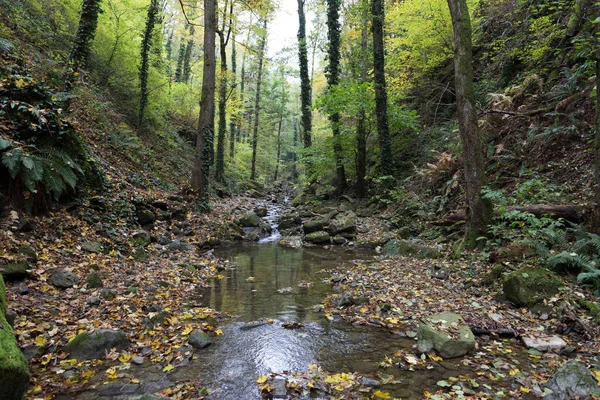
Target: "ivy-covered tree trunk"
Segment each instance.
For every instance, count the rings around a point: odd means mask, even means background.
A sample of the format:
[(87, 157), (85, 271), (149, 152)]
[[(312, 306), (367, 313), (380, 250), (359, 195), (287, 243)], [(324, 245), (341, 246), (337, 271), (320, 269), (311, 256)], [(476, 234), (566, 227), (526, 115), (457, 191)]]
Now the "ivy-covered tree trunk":
[(304, 139), (304, 147), (309, 148), (312, 143), (311, 135), (312, 129), (312, 109), (311, 90), (308, 67), (307, 41), (306, 38), (306, 21), (304, 9), (304, 0), (298, 0), (299, 31), (297, 35), (298, 39), (300, 76), (301, 84), (301, 117)]
[(197, 149), (191, 183), (193, 189), (196, 190), (199, 197), (204, 200), (208, 198), (208, 182), (213, 146), (212, 146), (214, 134), (214, 117), (215, 75), (216, 71), (215, 64), (215, 44), (216, 22), (216, 5), (214, 0), (204, 0), (204, 39), (203, 43), (204, 55), (203, 75), (200, 105), (199, 128), (197, 135)]
[(264, 55), (267, 37), (267, 20), (266, 17), (263, 21), (263, 29), (262, 36), (259, 48), (259, 52), (257, 84), (255, 98), (255, 108), (254, 125), (252, 141), (252, 150), (251, 173), (250, 179), (252, 180), (256, 179), (256, 161), (257, 155), (258, 135), (259, 123), (260, 101), (263, 67)]
[[(600, 98), (597, 93), (600, 93), (600, 35), (600, 24), (596, 24), (594, 29), (595, 35), (595, 39), (593, 43), (595, 49), (594, 54), (595, 60), (596, 76), (595, 81), (597, 94), (595, 99), (596, 103), (595, 112), (595, 149), (594, 172), (594, 176), (595, 180), (594, 185), (594, 204), (592, 225), (595, 233), (600, 233)], [(593, 9), (593, 18), (596, 19), (600, 18), (600, 4), (596, 4)]]
[(182, 82), (183, 70), (183, 65), (186, 51), (186, 47), (182, 40), (181, 42), (178, 55), (177, 64), (175, 72), (175, 82)]
[(299, 137), (298, 121), (296, 119), (294, 122), (293, 144), (293, 149), (292, 158), (293, 162), (292, 169), (292, 178), (294, 182), (298, 179), (297, 160), (297, 154), (296, 150), (298, 145)]
[(280, 117), (278, 125), (277, 142), (277, 151), (276, 164), (274, 176), (274, 182), (276, 182), (278, 178), (279, 167), (280, 163), (281, 153), (281, 135), (283, 122), (283, 118), (284, 114), (282, 109), (280, 116)]
[(372, 25), (373, 47), (373, 60), (374, 64), (373, 71), (374, 77), (375, 99), (377, 127), (380, 151), (381, 174), (385, 176), (393, 175), (395, 162), (392, 155), (391, 142), (387, 112), (387, 100), (385, 70), (384, 42), (383, 37), (383, 24), (385, 19), (384, 6), (383, 0), (372, 0)]
[(195, 33), (195, 29), (194, 26), (190, 26), (190, 33), (191, 37), (188, 41), (186, 46), (182, 64), (181, 81), (187, 84), (189, 82), (191, 74), (191, 60), (194, 46), (194, 42), (193, 38)]
[[(244, 47), (244, 51), (242, 57), (242, 62), (240, 82), (240, 97), (241, 109), (239, 113), (239, 117), (236, 135), (236, 140), (239, 144), (243, 140), (242, 133), (242, 127), (244, 120), (250, 125), (248, 118), (243, 118), (245, 113), (247, 117), (251, 114), (246, 108), (245, 90), (246, 78), (246, 60), (248, 45), (249, 45), (251, 29), (248, 29), (248, 31)], [(250, 18), (249, 25), (252, 26), (252, 18)], [(246, 113), (243, 111), (246, 110)]]
[(140, 81), (140, 99), (138, 123), (138, 127), (141, 127), (143, 121), (145, 109), (148, 103), (148, 83), (149, 61), (149, 57), (152, 38), (152, 33), (155, 25), (158, 12), (158, 0), (151, 0), (148, 9), (145, 29), (141, 46), (141, 62), (139, 71)]
[[(235, 40), (232, 40), (231, 67), (233, 79), (232, 86), (233, 93), (232, 94), (232, 102), (237, 105), (237, 72), (236, 47)], [(230, 119), (229, 129), (230, 131), (230, 143), (229, 154), (230, 158), (233, 158), (235, 153), (236, 131), (237, 126), (239, 117), (239, 111), (237, 108)]]
[(225, 2), (223, 13), (223, 20), (221, 28), (217, 33), (219, 37), (220, 59), (220, 71), (219, 94), (219, 123), (217, 141), (216, 162), (215, 177), (216, 181), (222, 183), (224, 178), (225, 136), (226, 138), (226, 107), (227, 97), (228, 73), (226, 49), (230, 38), (232, 22), (232, 9), (233, 3), (231, 3), (229, 13), (229, 27), (227, 33), (225, 31), (226, 26), (228, 2)]
[[(328, 57), (329, 61), (326, 73), (329, 91), (339, 84), (340, 64), (340, 31), (339, 14), (340, 0), (327, 0), (327, 12), (328, 42)], [(329, 119), (332, 127), (334, 155), (336, 164), (336, 185), (339, 192), (343, 192), (346, 187), (346, 178), (343, 160), (343, 153), (340, 141), (340, 115), (337, 111), (329, 114)]]
[(467, 220), (464, 245), (471, 248), (477, 246), (477, 238), (486, 235), (487, 227), (493, 213), (491, 202), (482, 198), (481, 190), (485, 182), (484, 158), (479, 136), (477, 116), (475, 106), (475, 96), (473, 78), (472, 53), (472, 29), (466, 0), (448, 0), (454, 34), (454, 53), (455, 87), (460, 135), (463, 149), (464, 174), (466, 189), (466, 202)]
[(82, 4), (80, 19), (78, 29), (69, 58), (68, 63), (70, 67), (66, 79), (68, 87), (72, 81), (74, 75), (78, 72), (81, 67), (85, 67), (88, 59), (91, 43), (95, 35), (97, 27), (98, 16), (100, 9), (101, 0), (84, 0)]
[[(366, 174), (367, 149), (366, 148), (367, 137), (366, 114), (364, 106), (360, 107), (357, 123), (357, 158), (356, 167), (357, 183), (356, 194), (360, 199), (366, 195), (366, 184), (365, 180)], [(363, 83), (367, 82), (367, 48), (368, 34), (367, 30), (368, 22), (368, 9), (365, 5), (363, 8), (363, 25), (361, 35), (361, 82)]]

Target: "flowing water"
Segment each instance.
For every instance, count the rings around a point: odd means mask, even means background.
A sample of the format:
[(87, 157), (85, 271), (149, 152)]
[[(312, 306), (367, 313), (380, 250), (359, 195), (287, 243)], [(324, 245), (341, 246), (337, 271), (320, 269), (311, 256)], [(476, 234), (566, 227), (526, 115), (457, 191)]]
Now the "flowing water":
[[(328, 371), (343, 372), (377, 373), (378, 363), (398, 349), (413, 346), (414, 340), (396, 336), (377, 328), (353, 326), (338, 320), (330, 322), (322, 312), (313, 312), (313, 306), (320, 303), (331, 288), (327, 282), (329, 275), (323, 269), (359, 262), (368, 264), (374, 255), (350, 252), (339, 247), (329, 249), (317, 248), (290, 249), (271, 244), (237, 245), (214, 253), (233, 262), (238, 266), (227, 271), (225, 279), (213, 280), (211, 287), (199, 294), (200, 305), (233, 314), (233, 320), (222, 327), (224, 333), (185, 370), (201, 378), (211, 389), (211, 399), (261, 399), (255, 378), (270, 372), (305, 371), (309, 364), (316, 363)], [(386, 389), (404, 398), (420, 398), (424, 386), (435, 386), (435, 381), (447, 372), (408, 373), (401, 384)], [(286, 329), (283, 324), (294, 322), (304, 325), (299, 329)], [(271, 324), (266, 319), (274, 319)]]

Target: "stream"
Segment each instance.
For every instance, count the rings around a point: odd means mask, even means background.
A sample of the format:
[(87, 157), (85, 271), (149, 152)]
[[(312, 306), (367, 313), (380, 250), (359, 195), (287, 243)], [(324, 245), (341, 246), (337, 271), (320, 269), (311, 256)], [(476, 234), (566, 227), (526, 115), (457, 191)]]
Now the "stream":
[[(401, 383), (385, 387), (393, 396), (405, 398), (421, 398), (424, 387), (435, 389), (436, 380), (457, 374), (455, 366), (439, 371), (406, 372), (398, 369), (379, 371), (377, 364), (400, 348), (409, 348), (416, 342), (373, 327), (354, 326), (339, 320), (329, 321), (322, 312), (313, 312), (313, 306), (321, 302), (331, 290), (325, 269), (358, 262), (368, 264), (375, 254), (357, 253), (341, 247), (292, 249), (268, 244), (241, 244), (215, 251), (215, 255), (231, 260), (238, 266), (227, 271), (224, 280), (213, 279), (211, 286), (200, 293), (200, 305), (229, 313), (233, 316), (232, 321), (222, 326), (223, 334), (183, 371), (177, 379), (196, 376), (210, 388), (212, 399), (261, 399), (255, 379), (270, 372), (295, 371), (306, 371), (309, 364), (317, 363), (327, 371), (345, 372), (400, 374)], [(283, 324), (292, 322), (302, 323), (300, 329), (286, 329)], [(271, 324), (266, 319), (273, 319)]]

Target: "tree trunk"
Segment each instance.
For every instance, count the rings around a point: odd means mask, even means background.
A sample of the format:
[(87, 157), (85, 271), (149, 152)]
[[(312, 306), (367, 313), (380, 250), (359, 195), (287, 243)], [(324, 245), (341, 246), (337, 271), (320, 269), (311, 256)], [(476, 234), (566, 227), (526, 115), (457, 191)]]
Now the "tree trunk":
[(149, 53), (151, 45), (152, 36), (152, 32), (156, 23), (156, 19), (158, 12), (158, 0), (151, 0), (148, 10), (145, 30), (141, 47), (141, 63), (139, 72), (140, 78), (140, 101), (139, 112), (138, 127), (141, 127), (143, 120), (144, 112), (148, 102), (148, 80), (149, 58)]
[(263, 36), (261, 39), (259, 50), (259, 59), (257, 83), (255, 101), (255, 106), (254, 127), (252, 141), (252, 147), (251, 180), (256, 180), (256, 159), (257, 155), (258, 133), (259, 123), (260, 101), (261, 88), (263, 68), (264, 55), (267, 37), (267, 21), (266, 17), (263, 21)]
[[(239, 113), (239, 120), (237, 125), (236, 140), (238, 143), (242, 143), (242, 124), (244, 119), (248, 122), (248, 118), (244, 118), (244, 112), (246, 109), (245, 92), (246, 74), (245, 70), (246, 62), (247, 49), (249, 44), (250, 39), (250, 35), (251, 29), (248, 29), (244, 50), (242, 58), (241, 78), (240, 87), (240, 105), (241, 109)], [(252, 18), (250, 18), (249, 25), (252, 26)], [(246, 115), (251, 114), (248, 111)]]
[(281, 153), (281, 135), (283, 120), (284, 112), (283, 114), (283, 110), (280, 114), (280, 118), (278, 126), (277, 143), (277, 154), (275, 171), (274, 176), (274, 182), (276, 182), (278, 178), (278, 174), (280, 161)]
[(216, 5), (214, 0), (204, 0), (204, 43), (203, 41), (204, 53), (203, 78), (200, 105), (199, 128), (197, 136), (197, 149), (191, 183), (193, 189), (195, 189), (200, 199), (204, 200), (208, 200), (208, 182), (212, 151), (212, 145), (214, 134), (214, 106), (215, 84), (215, 43), (216, 21)]
[(225, 31), (228, 2), (226, 0), (223, 12), (223, 22), (221, 28), (218, 32), (220, 47), (220, 72), (219, 95), (219, 122), (217, 142), (215, 180), (223, 184), (224, 176), (224, 163), (225, 147), (226, 125), (226, 113), (227, 91), (227, 63), (226, 48), (230, 38), (232, 22), (232, 10), (233, 2), (231, 2), (229, 16), (229, 27), (227, 33)]
[(469, 13), (466, 0), (448, 0), (454, 33), (454, 51), (455, 89), (457, 100), (459, 127), (463, 150), (464, 173), (466, 188), (466, 208), (467, 220), (464, 243), (466, 247), (475, 247), (477, 243), (477, 238), (486, 235), (488, 224), (493, 214), (492, 204), (482, 198), (481, 189), (485, 182), (484, 160), (479, 136), (477, 115), (475, 110), (472, 58), (472, 31)]
[(75, 74), (81, 67), (85, 67), (87, 62), (91, 43), (96, 33), (98, 16), (101, 0), (84, 0), (82, 5), (80, 19), (77, 33), (75, 38), (73, 47), (70, 54), (68, 63), (71, 67), (66, 76), (66, 84), (68, 88)]
[(312, 143), (311, 137), (312, 127), (312, 110), (311, 89), (309, 77), (306, 32), (306, 21), (304, 9), (304, 0), (298, 0), (299, 30), (297, 35), (299, 48), (299, 60), (301, 87), (301, 106), (302, 124), (304, 139), (304, 147), (309, 148)]
[(294, 122), (293, 144), (293, 156), (292, 177), (293, 181), (296, 181), (298, 177), (297, 162), (297, 156), (296, 149), (298, 144), (299, 138), (298, 126), (298, 122), (296, 119)]
[(183, 67), (186, 50), (186, 46), (183, 42), (183, 39), (180, 44), (180, 45), (175, 73), (175, 82), (182, 82), (183, 72)]
[[(366, 174), (366, 167), (367, 153), (366, 144), (367, 138), (366, 119), (366, 115), (364, 107), (360, 108), (357, 124), (357, 162), (356, 166), (357, 182), (357, 189), (356, 191), (357, 197), (361, 198), (366, 195), (366, 184), (365, 180)], [(361, 36), (361, 82), (364, 83), (367, 81), (367, 59), (366, 61), (368, 35), (367, 31), (368, 15), (368, 11), (367, 7), (363, 7), (363, 24)]]
[[(596, 86), (596, 91), (595, 126), (595, 149), (594, 172), (594, 176), (595, 180), (594, 185), (594, 192), (595, 202), (593, 212), (592, 228), (595, 233), (600, 233), (600, 99), (598, 95), (600, 92), (600, 52), (598, 40), (598, 35), (600, 32), (600, 24), (595, 24), (595, 39), (594, 44), (596, 49), (594, 52), (596, 71), (596, 76), (595, 80)], [(600, 18), (600, 5), (594, 5), (594, 18)]]
[(190, 28), (190, 34), (192, 38), (188, 40), (188, 42), (186, 46), (182, 64), (182, 69), (180, 79), (181, 82), (188, 83), (190, 79), (191, 73), (191, 58), (193, 50), (194, 44), (193, 37), (195, 33), (195, 29), (193, 25)]
[[(327, 12), (328, 42), (328, 51), (329, 65), (326, 74), (328, 85), (328, 90), (331, 90), (338, 85), (340, 70), (340, 31), (339, 14), (340, 0), (327, 0)], [(337, 111), (329, 115), (329, 119), (332, 127), (334, 156), (336, 164), (336, 183), (337, 189), (340, 193), (344, 191), (346, 187), (346, 180), (345, 171), (343, 163), (343, 153), (340, 141), (340, 115)]]
[[(230, 158), (233, 158), (235, 153), (236, 129), (238, 123), (239, 115), (239, 111), (240, 110), (236, 109), (230, 118), (229, 131), (230, 129), (230, 143), (229, 154)], [(233, 93), (232, 95), (233, 103), (237, 105), (237, 82), (237, 75), (236, 77), (237, 70), (236, 49), (235, 40), (233, 40), (232, 45), (231, 62), (233, 79), (232, 86)]]
[(373, 53), (374, 67), (373, 66), (374, 79), (377, 128), (379, 141), (381, 172), (383, 176), (391, 176), (394, 172), (394, 160), (392, 154), (387, 112), (387, 95), (386, 90), (384, 46), (383, 37), (383, 24), (385, 19), (384, 6), (383, 0), (372, 0), (372, 16)]

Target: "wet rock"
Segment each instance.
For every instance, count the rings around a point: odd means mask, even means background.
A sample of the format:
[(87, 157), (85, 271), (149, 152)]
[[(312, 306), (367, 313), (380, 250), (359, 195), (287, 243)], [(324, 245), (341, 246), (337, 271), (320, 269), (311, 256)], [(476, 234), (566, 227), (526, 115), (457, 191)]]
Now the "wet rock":
[(347, 243), (348, 241), (347, 239), (339, 235), (332, 237), (332, 242), (337, 245), (342, 245)]
[(71, 357), (79, 360), (98, 359), (103, 359), (106, 351), (110, 351), (110, 349), (115, 348), (119, 351), (126, 350), (131, 345), (125, 333), (118, 330), (103, 329), (90, 333), (82, 333), (78, 335), (70, 342), (66, 345), (64, 349)]
[(28, 277), (30, 273), (31, 268), (27, 260), (23, 260), (14, 262), (9, 262), (6, 264), (0, 264), (0, 270), (1, 274), (6, 281), (17, 281), (22, 280)]
[(165, 211), (168, 209), (168, 204), (166, 201), (162, 200), (155, 200), (151, 203), (152, 207)]
[(597, 396), (600, 395), (600, 389), (591, 372), (584, 364), (576, 360), (570, 360), (555, 372), (544, 386), (553, 392), (544, 396), (544, 400), (558, 400), (573, 399), (577, 398), (582, 399), (588, 399), (593, 395)]
[(330, 241), (330, 236), (327, 232), (323, 231), (317, 231), (319, 232), (314, 232), (306, 235), (304, 239), (306, 241), (310, 243), (319, 244), (329, 243)]
[(507, 300), (518, 306), (522, 306), (533, 305), (551, 297), (559, 292), (559, 288), (564, 286), (561, 280), (549, 271), (543, 268), (522, 268), (504, 277), (503, 288)]
[(241, 226), (245, 228), (254, 227), (259, 227), (262, 220), (257, 214), (251, 211), (249, 212), (238, 220), (238, 222)]
[(527, 348), (531, 348), (543, 352), (554, 350), (560, 350), (568, 345), (562, 338), (557, 336), (537, 338), (523, 336), (522, 340), (524, 344)]
[(145, 230), (141, 230), (136, 232), (135, 232), (132, 237), (132, 242), (136, 245), (145, 247), (151, 243), (151, 238), (150, 234), (146, 231)]
[(283, 377), (277, 376), (269, 382), (272, 389), (271, 394), (272, 397), (276, 399), (279, 398), (283, 399), (287, 398), (287, 396), (286, 379)]
[(81, 279), (76, 275), (72, 272), (64, 270), (59, 268), (60, 269), (55, 269), (50, 272), (50, 280), (53, 286), (62, 289), (70, 288), (80, 283)]
[(278, 229), (280, 230), (284, 230), (293, 228), (301, 224), (301, 219), (299, 215), (294, 213), (290, 213), (292, 214), (288, 214), (281, 216), (278, 220)]
[(423, 245), (414, 241), (404, 240), (390, 240), (385, 245), (385, 251), (387, 255), (396, 256), (396, 255), (403, 256), (409, 256), (419, 258), (429, 258), (433, 259), (441, 257), (440, 251), (436, 248)]
[(322, 231), (325, 227), (327, 222), (323, 219), (316, 219), (314, 220), (308, 221), (304, 223), (302, 227), (305, 234), (309, 234), (315, 232)]
[(93, 253), (101, 253), (103, 249), (101, 243), (93, 241), (85, 241), (82, 245), (82, 249), (88, 252)]
[(114, 382), (99, 386), (98, 390), (98, 394), (103, 397), (109, 397), (113, 398), (118, 396), (127, 395), (131, 395), (139, 392), (140, 388), (140, 384), (135, 384), (118, 382)]
[(150, 225), (154, 223), (156, 219), (155, 214), (151, 211), (147, 209), (137, 210), (136, 215), (138, 222), (141, 226), (145, 226)]
[(180, 241), (178, 240), (174, 240), (166, 247), (170, 251), (183, 251), (181, 252), (191, 251), (195, 249), (194, 246)]
[(34, 358), (38, 358), (42, 356), (45, 352), (45, 348), (34, 345), (26, 345), (26, 346), (22, 348), (23, 354), (28, 361), (29, 361)]
[(144, 357), (140, 356), (135, 356), (131, 358), (132, 363), (136, 364), (137, 365), (142, 365), (144, 361)]
[(190, 335), (188, 339), (188, 343), (193, 347), (197, 349), (202, 349), (207, 347), (212, 344), (212, 340), (209, 335), (204, 332), (200, 330), (194, 330)]
[(259, 217), (266, 217), (267, 215), (267, 208), (261, 207), (259, 207), (254, 209), (254, 213)]
[(258, 320), (260, 321), (255, 321), (249, 322), (240, 327), (239, 329), (243, 331), (249, 330), (263, 326), (269, 324), (268, 321), (264, 320)]
[(376, 388), (381, 387), (381, 382), (376, 379), (367, 377), (362, 377), (361, 382), (363, 386), (373, 387)]
[(453, 313), (446, 312), (432, 315), (419, 325), (418, 340), (418, 351), (424, 353), (435, 349), (443, 358), (451, 358), (463, 356), (475, 349), (475, 338), (473, 334), (461, 315)]
[(354, 299), (351, 295), (345, 294), (335, 298), (334, 303), (335, 306), (339, 308), (351, 306), (355, 304)]
[(297, 236), (293, 237), (286, 237), (279, 240), (278, 244), (283, 247), (294, 248), (301, 248), (302, 246), (302, 241), (301, 237)]
[(101, 278), (98, 273), (94, 272), (92, 272), (87, 277), (85, 282), (88, 288), (93, 289), (103, 287), (103, 283)]

